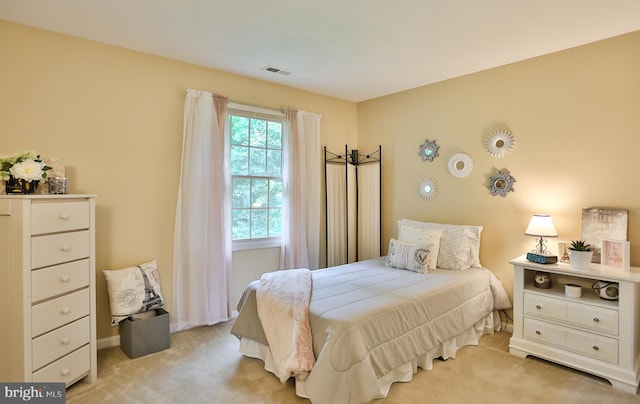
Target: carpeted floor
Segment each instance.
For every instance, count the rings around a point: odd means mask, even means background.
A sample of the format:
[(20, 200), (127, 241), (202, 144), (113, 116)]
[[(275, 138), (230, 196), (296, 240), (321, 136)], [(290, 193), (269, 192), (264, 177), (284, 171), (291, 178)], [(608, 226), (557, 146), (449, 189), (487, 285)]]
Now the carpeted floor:
[[(261, 360), (242, 357), (238, 351), (238, 340), (229, 333), (232, 322), (203, 327), (171, 335), (171, 349), (131, 360), (118, 347), (98, 351), (98, 380), (91, 385), (81, 382), (67, 389), (67, 403), (186, 403), (308, 403), (308, 400), (296, 397), (292, 380), (282, 385), (275, 376), (264, 370)], [(394, 383), (387, 398), (375, 401), (375, 403), (529, 403), (640, 403), (640, 396), (615, 390), (604, 380), (557, 365), (533, 358), (522, 359), (508, 353), (509, 333), (498, 333), (491, 336), (484, 336), (479, 345), (462, 348), (454, 359), (435, 362), (432, 371), (419, 370), (410, 383)]]

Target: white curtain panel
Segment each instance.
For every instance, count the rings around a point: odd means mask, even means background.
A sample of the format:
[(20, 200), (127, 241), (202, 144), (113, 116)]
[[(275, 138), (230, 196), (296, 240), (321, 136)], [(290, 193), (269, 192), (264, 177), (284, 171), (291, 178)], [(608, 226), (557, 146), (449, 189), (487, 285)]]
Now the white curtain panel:
[(358, 169), (358, 216), (359, 235), (358, 244), (358, 259), (363, 260), (380, 257), (380, 247), (380, 191), (380, 163), (369, 163), (371, 164), (360, 165)]
[(231, 236), (229, 212), (228, 191), (230, 187), (226, 161), (224, 124), (227, 114), (227, 99), (208, 92), (188, 89), (185, 98), (182, 158), (175, 224), (174, 243), (173, 292), (172, 332), (203, 325), (210, 325), (229, 320), (232, 312), (230, 285), (231, 259)]
[(356, 262), (356, 248), (358, 241), (358, 235), (357, 231), (358, 217), (357, 209), (358, 205), (358, 197), (356, 177), (358, 170), (355, 165), (349, 164), (348, 167), (348, 176), (347, 180), (348, 192), (348, 208), (347, 223), (348, 231), (348, 258), (347, 263)]
[(335, 266), (346, 263), (346, 234), (347, 228), (345, 219), (347, 208), (345, 201), (346, 195), (345, 187), (347, 175), (344, 164), (327, 164), (326, 168), (327, 186), (326, 184), (327, 202), (326, 210), (327, 220), (327, 267)]
[(320, 143), (320, 126), (321, 116), (316, 114), (287, 108), (285, 112), (285, 147), (283, 161), (283, 192), (281, 264), (282, 269), (304, 268), (315, 269), (319, 268), (320, 264), (321, 179), (322, 157)]
[[(356, 236), (356, 184), (355, 177), (356, 171), (355, 166), (342, 164), (327, 164), (326, 168), (327, 186), (327, 267), (345, 264), (351, 262), (355, 262), (357, 237)], [(347, 255), (347, 245), (348, 247), (348, 258)]]

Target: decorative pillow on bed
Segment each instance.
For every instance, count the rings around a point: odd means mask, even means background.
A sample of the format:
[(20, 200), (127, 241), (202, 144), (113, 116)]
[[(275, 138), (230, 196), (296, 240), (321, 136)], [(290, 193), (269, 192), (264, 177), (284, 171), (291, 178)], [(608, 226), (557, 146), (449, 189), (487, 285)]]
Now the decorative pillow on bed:
[(409, 270), (420, 273), (428, 273), (428, 263), (430, 252), (433, 246), (431, 243), (413, 243), (398, 241), (392, 238), (389, 244), (388, 253), (386, 261), (386, 265), (396, 268)]
[(437, 262), (437, 267), (444, 269), (465, 270), (471, 267), (482, 267), (479, 260), (480, 242), (480, 238), (483, 226), (443, 224), (402, 219), (398, 223), (398, 227), (406, 226), (410, 226), (428, 229), (440, 229), (443, 231), (440, 241)]
[(407, 225), (398, 225), (398, 241), (417, 243), (419, 242), (424, 243), (429, 243), (433, 244), (429, 258), (428, 265), (428, 269), (436, 269), (440, 245), (440, 241), (443, 231), (442, 229), (430, 229)]
[(160, 280), (156, 260), (154, 260), (143, 264), (122, 269), (112, 270), (102, 270), (106, 279), (112, 317), (112, 326), (116, 326), (120, 322), (133, 314), (143, 312), (162, 307), (164, 303), (160, 287)]

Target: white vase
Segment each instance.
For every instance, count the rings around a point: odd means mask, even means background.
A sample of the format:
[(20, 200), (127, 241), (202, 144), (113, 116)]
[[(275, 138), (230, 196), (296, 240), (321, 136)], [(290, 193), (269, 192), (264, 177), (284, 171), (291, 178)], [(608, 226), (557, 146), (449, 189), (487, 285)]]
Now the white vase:
[(593, 251), (577, 251), (569, 249), (569, 254), (571, 267), (575, 269), (589, 269), (593, 254)]

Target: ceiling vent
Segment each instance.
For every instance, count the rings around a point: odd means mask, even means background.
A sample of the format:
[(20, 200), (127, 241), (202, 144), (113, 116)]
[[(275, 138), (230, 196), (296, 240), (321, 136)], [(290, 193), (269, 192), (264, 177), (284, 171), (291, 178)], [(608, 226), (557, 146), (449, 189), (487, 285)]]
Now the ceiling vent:
[(289, 71), (287, 71), (271, 65), (270, 65), (263, 67), (261, 70), (286, 76), (293, 74)]

